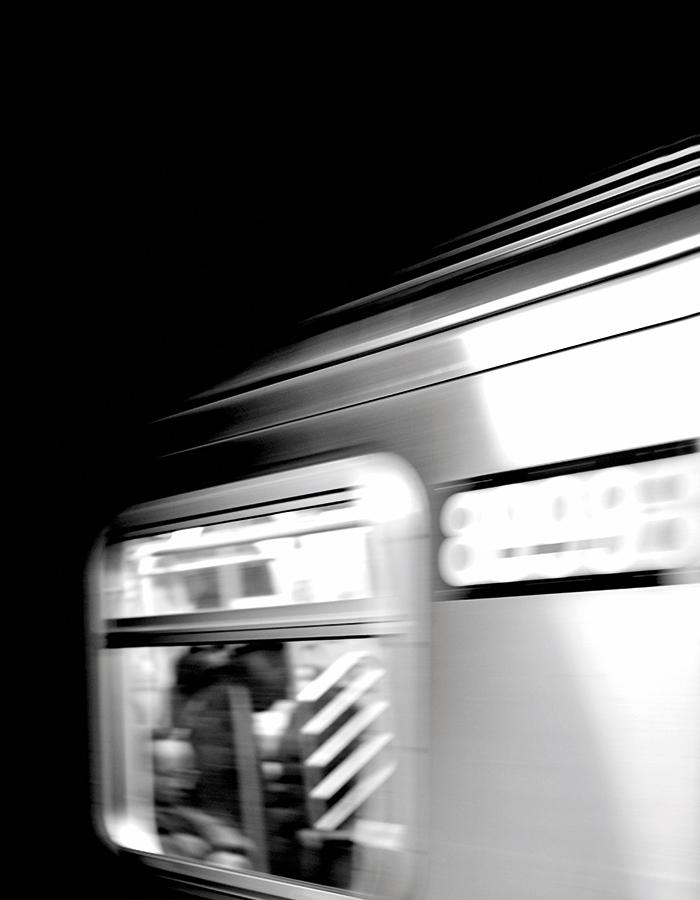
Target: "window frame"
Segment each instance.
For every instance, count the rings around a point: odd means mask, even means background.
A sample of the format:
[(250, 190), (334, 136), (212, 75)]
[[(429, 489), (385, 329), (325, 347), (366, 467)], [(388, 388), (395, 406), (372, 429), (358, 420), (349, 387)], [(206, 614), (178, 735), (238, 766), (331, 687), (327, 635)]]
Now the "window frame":
[[(429, 573), (429, 506), (423, 485), (414, 470), (399, 456), (382, 453), (331, 461), (145, 503), (126, 510), (104, 534), (91, 568), (93, 577), (90, 631), (93, 644), (94, 728), (94, 773), (101, 792), (94, 807), (97, 832), (116, 853), (139, 856), (148, 866), (177, 876), (293, 900), (311, 896), (320, 900), (340, 896), (334, 888), (285, 880), (269, 874), (229, 870), (127, 846), (116, 841), (110, 817), (127, 816), (124, 783), (127, 759), (113, 748), (125, 740), (114, 692), (115, 677), (109, 649), (266, 640), (303, 641), (360, 638), (392, 639), (392, 665), (388, 665), (392, 706), (397, 704), (397, 686), (401, 687), (402, 714), (395, 717), (401, 733), (402, 754), (408, 753), (401, 779), (413, 795), (404, 800), (406, 843), (380, 877), (379, 893), (410, 896), (417, 881), (416, 865), (425, 838), (418, 813), (424, 777), (427, 705), (425, 691)], [(364, 512), (361, 523), (369, 526), (370, 554), (374, 563), (371, 596), (362, 600), (343, 600), (114, 619), (106, 618), (105, 564), (111, 552), (126, 540), (186, 528), (317, 506), (319, 501), (330, 497), (355, 500)], [(364, 892), (368, 886), (360, 884), (349, 893)], [(396, 673), (395, 655), (402, 671)]]

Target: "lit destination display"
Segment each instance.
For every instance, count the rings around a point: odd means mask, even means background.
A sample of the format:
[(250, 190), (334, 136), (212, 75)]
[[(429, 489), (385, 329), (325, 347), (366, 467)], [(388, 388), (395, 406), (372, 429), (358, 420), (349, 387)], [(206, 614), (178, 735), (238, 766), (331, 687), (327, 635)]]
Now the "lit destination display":
[(442, 505), (439, 520), (442, 539), (438, 551), (438, 570), (443, 581), (452, 587), (640, 571), (665, 570), (693, 567), (700, 562), (700, 456), (699, 452), (588, 471), (452, 493)]

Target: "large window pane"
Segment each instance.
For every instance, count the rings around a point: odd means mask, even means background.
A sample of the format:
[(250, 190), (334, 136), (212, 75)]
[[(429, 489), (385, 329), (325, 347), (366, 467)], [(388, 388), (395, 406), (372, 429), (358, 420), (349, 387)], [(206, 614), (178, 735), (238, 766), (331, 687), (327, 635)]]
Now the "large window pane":
[(280, 642), (110, 650), (122, 687), (127, 796), (133, 809), (148, 811), (140, 820), (155, 838), (154, 846), (164, 854), (236, 870), (252, 870), (339, 888), (355, 887), (402, 845), (403, 825), (394, 805), (395, 772), (400, 756), (385, 664), (386, 653), (378, 638), (353, 640)]

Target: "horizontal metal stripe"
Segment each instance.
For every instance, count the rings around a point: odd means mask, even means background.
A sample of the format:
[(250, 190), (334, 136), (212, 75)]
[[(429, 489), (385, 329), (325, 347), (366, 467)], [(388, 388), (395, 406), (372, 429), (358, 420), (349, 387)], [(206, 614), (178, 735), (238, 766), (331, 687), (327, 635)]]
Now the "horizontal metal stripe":
[(609, 467), (621, 466), (684, 455), (692, 454), (700, 449), (700, 442), (693, 437), (683, 441), (676, 441), (593, 456), (513, 470), (501, 473), (489, 474), (434, 485), (434, 491), (448, 491), (481, 489), (581, 472), (586, 472)]
[[(375, 618), (367, 609), (371, 604), (371, 597), (286, 604), (274, 603), (253, 607), (166, 614), (123, 617), (106, 620), (105, 630), (123, 631), (129, 629), (174, 631), (183, 629), (202, 630), (221, 628), (262, 628), (271, 626), (282, 627), (309, 623), (362, 621)], [(377, 619), (381, 619), (382, 615), (376, 615)]]
[(565, 205), (575, 198), (591, 197), (597, 194), (601, 189), (616, 184), (625, 186), (631, 182), (637, 183), (639, 176), (653, 172), (663, 177), (669, 166), (675, 166), (684, 161), (689, 165), (697, 164), (700, 154), (700, 145), (693, 143), (664, 156), (652, 155), (644, 162), (629, 168), (622, 168), (613, 174), (558, 196), (499, 219), (444, 242), (437, 246), (447, 246), (464, 241), (472, 235), (494, 230), (506, 223), (524, 219), (536, 212), (546, 209)]
[[(490, 299), (465, 311), (458, 292), (446, 302), (440, 294), (430, 300), (435, 314), (456, 304), (459, 312), (442, 316), (442, 323), (451, 327), (420, 340), (398, 341), (402, 328), (392, 331), (392, 347), (303, 375), (297, 374), (282, 385), (273, 385), (206, 404), (159, 423), (157, 439), (166, 457), (199, 447), (223, 443), (231, 438), (259, 434), (269, 427), (308, 420), (315, 416), (461, 378), (484, 373), (551, 354), (683, 320), (700, 312), (700, 298), (691, 289), (697, 280), (700, 255), (692, 251), (669, 259), (664, 255), (670, 246), (679, 247), (680, 241), (665, 245), (661, 254), (638, 253), (612, 264), (588, 268), (574, 279), (561, 277), (515, 293), (518, 281), (512, 278), (479, 285), (475, 297), (510, 299), (514, 307), (490, 315), (474, 316), (475, 310), (488, 311)], [(700, 233), (700, 210), (690, 221), (686, 218), (674, 233), (681, 234), (692, 224)], [(629, 264), (642, 259), (649, 265), (629, 268)], [(471, 321), (461, 322), (461, 316), (472, 313)], [(569, 271), (569, 263), (558, 266), (558, 271)], [(527, 328), (531, 317), (537, 327)], [(602, 274), (602, 281), (589, 279)]]
[[(377, 455), (326, 459), (310, 464), (288, 467), (274, 475), (258, 475), (239, 481), (226, 481), (225, 476), (206, 487), (146, 501), (130, 507), (118, 517), (111, 532), (112, 536), (133, 537), (161, 533), (173, 522), (186, 521), (189, 527), (247, 518), (259, 511), (263, 515), (320, 506), (328, 500), (334, 503), (351, 502), (359, 499), (359, 487), (375, 465), (382, 465)], [(245, 515), (239, 517), (239, 511), (245, 511)]]
[(430, 371), (420, 377), (418, 384), (368, 396), (364, 399), (353, 402), (329, 404), (325, 407), (305, 414), (286, 418), (275, 418), (264, 424), (238, 432), (232, 431), (224, 436), (198, 442), (184, 448), (163, 453), (164, 458), (175, 457), (218, 445), (224, 445), (230, 441), (259, 435), (279, 427), (304, 423), (328, 414), (354, 409), (374, 403), (378, 400), (413, 394), (426, 388), (450, 383), (532, 361), (562, 354), (572, 350), (595, 345), (664, 327), (697, 319), (700, 312), (674, 319), (647, 325), (624, 332), (604, 336), (588, 341), (551, 350), (487, 367), (470, 367), (465, 363), (461, 374), (437, 377)]
[[(318, 349), (310, 353), (304, 361), (294, 361), (289, 364), (273, 366), (269, 371), (258, 370), (192, 399), (200, 401), (190, 411), (221, 402), (224, 395), (231, 397), (251, 391), (325, 367), (428, 335), (459, 324), (465, 324), (485, 315), (490, 315), (529, 302), (525, 296), (515, 297), (510, 296), (481, 305), (473, 306), (399, 330), (394, 330), (377, 338), (355, 340), (333, 350)], [(397, 288), (378, 293), (359, 301), (369, 306), (391, 292), (433, 286), (429, 294), (437, 296), (455, 288), (450, 279), (470, 268), (476, 269), (487, 262), (517, 252), (521, 254), (539, 244), (546, 245), (576, 230), (586, 230), (601, 222), (597, 217), (592, 223), (579, 222), (576, 229), (573, 225), (523, 241), (521, 245), (482, 255), (404, 284)], [(697, 249), (700, 244), (698, 235), (677, 241), (677, 246), (656, 248), (642, 254), (602, 266), (600, 272), (587, 272), (564, 279), (566, 285), (539, 286), (530, 290), (549, 295), (620, 275), (623, 265), (626, 272)], [(696, 178), (683, 192), (693, 194), (700, 191), (700, 178)], [(185, 411), (159, 420), (163, 422), (189, 412)], [(668, 199), (670, 195), (656, 198), (658, 203)], [(410, 296), (405, 299), (406, 304), (413, 302)], [(479, 277), (486, 277), (492, 273), (484, 272)]]
[(608, 591), (655, 587), (663, 585), (700, 582), (700, 570), (658, 570), (642, 572), (625, 572), (546, 579), (538, 579), (499, 583), (480, 584), (463, 587), (435, 588), (436, 601), (475, 601), (483, 599), (536, 596), (544, 594), (567, 594), (608, 590)]
[[(171, 525), (188, 522), (191, 526), (195, 521), (211, 520), (215, 525), (222, 516), (235, 516), (224, 520), (234, 522), (290, 511), (297, 511), (349, 504), (355, 497), (348, 497), (338, 500), (299, 506), (299, 501), (336, 494), (348, 494), (356, 491), (357, 487), (342, 487), (337, 489), (325, 490), (271, 500), (264, 500), (254, 503), (221, 508), (213, 508), (204, 514), (199, 512), (186, 515), (160, 518), (146, 524), (131, 525), (125, 524), (115, 526), (114, 532), (129, 538), (136, 536), (135, 533), (145, 531), (150, 534), (153, 529), (166, 529)], [(260, 515), (238, 517), (237, 513), (251, 510), (261, 510)]]
[[(563, 279), (556, 283), (546, 285), (443, 316), (422, 324), (403, 329), (387, 338), (370, 339), (354, 345), (350, 348), (333, 354), (321, 355), (312, 363), (316, 367), (323, 367), (352, 358), (381, 350), (465, 324), (480, 318), (518, 308), (532, 302), (538, 302), (594, 284), (625, 275), (673, 257), (679, 257), (700, 249), (700, 235), (677, 242), (675, 247), (663, 248), (653, 253), (640, 254), (638, 260), (625, 260), (626, 267), (622, 272), (620, 263), (610, 264), (595, 271)], [(285, 373), (284, 378), (295, 377), (298, 373), (292, 371)], [(696, 189), (700, 190), (700, 178)]]
[(398, 619), (369, 619), (364, 621), (344, 622), (331, 622), (327, 621), (287, 626), (224, 628), (213, 630), (184, 629), (180, 631), (154, 631), (140, 630), (109, 632), (96, 640), (106, 649), (121, 649), (137, 647), (230, 643), (276, 640), (285, 641), (320, 640), (331, 640), (345, 638), (362, 638), (403, 634), (406, 629), (406, 623)]
[[(663, 188), (669, 188), (686, 176), (691, 176), (698, 171), (698, 160), (691, 160), (680, 163), (671, 170), (666, 170), (662, 173), (651, 174), (641, 178), (637, 178), (622, 187), (618, 186), (604, 192), (597, 192), (593, 195), (575, 202), (566, 204), (557, 209), (536, 217), (526, 218), (521, 222), (465, 244), (453, 248), (404, 270), (408, 272), (435, 264), (460, 254), (466, 255), (475, 249), (489, 243), (507, 241), (519, 232), (528, 231), (539, 232), (544, 225), (565, 219), (569, 222), (573, 219), (578, 220), (582, 211), (588, 209), (602, 214), (611, 208), (608, 202), (625, 194), (626, 203), (639, 197), (648, 187), (657, 186), (663, 181)], [(566, 223), (561, 222), (561, 228)]]

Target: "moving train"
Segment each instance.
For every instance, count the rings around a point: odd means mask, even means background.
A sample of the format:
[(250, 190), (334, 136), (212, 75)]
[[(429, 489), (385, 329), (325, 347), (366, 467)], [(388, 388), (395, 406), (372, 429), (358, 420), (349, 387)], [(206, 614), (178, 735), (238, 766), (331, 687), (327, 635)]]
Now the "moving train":
[(586, 187), (479, 230), (408, 273), (400, 284), (320, 318), (316, 334), (152, 425), (159, 458), (145, 497), (106, 526), (88, 564), (94, 828), (117, 858), (184, 896), (329, 900), (338, 896), (473, 900), (689, 900), (700, 896), (700, 493), (700, 146), (688, 144), (666, 150)]

